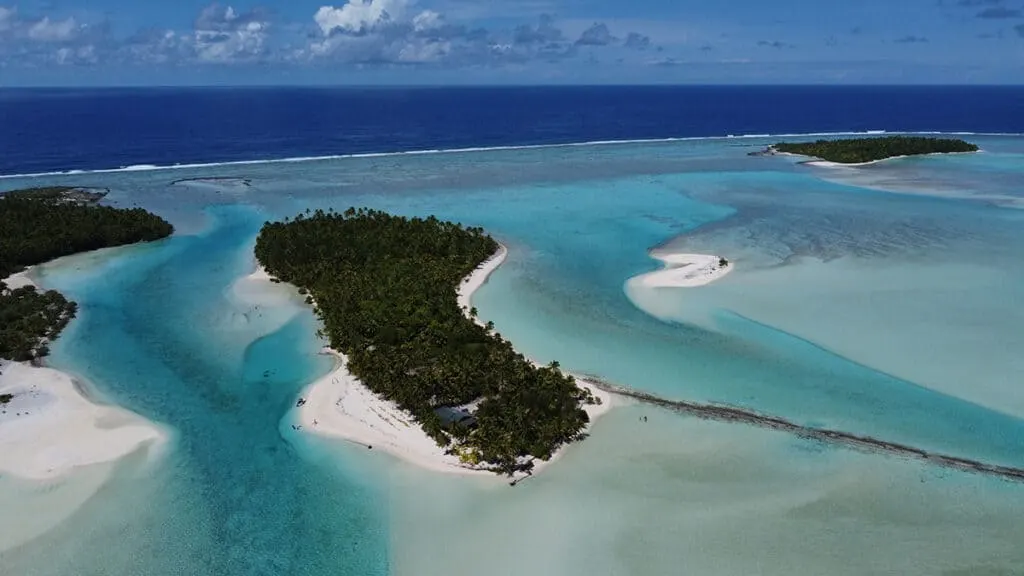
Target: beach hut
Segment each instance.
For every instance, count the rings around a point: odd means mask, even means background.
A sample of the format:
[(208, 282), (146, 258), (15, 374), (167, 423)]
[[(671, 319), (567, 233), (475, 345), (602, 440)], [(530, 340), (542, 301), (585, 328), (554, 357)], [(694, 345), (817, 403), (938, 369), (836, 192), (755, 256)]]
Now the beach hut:
[(443, 406), (435, 409), (434, 412), (440, 417), (442, 425), (447, 426), (452, 425), (470, 428), (475, 428), (477, 425), (477, 420), (466, 408), (460, 407), (455, 407)]

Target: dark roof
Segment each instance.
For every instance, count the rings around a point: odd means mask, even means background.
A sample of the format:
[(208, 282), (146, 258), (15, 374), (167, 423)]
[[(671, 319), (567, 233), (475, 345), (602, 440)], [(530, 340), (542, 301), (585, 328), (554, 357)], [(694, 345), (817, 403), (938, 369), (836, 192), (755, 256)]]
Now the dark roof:
[(456, 424), (468, 426), (472, 426), (476, 424), (476, 418), (467, 410), (463, 408), (443, 406), (433, 410), (441, 418), (442, 424), (447, 425), (452, 424)]

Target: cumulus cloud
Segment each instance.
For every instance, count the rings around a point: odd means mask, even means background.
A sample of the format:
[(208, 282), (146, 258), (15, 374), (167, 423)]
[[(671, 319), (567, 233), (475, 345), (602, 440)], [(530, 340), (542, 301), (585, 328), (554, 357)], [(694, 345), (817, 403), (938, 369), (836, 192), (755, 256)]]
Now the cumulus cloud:
[(626, 48), (638, 50), (645, 50), (649, 48), (651, 44), (651, 40), (648, 36), (635, 32), (629, 32), (625, 40), (624, 45)]
[(581, 36), (576, 40), (575, 44), (582, 46), (607, 46), (613, 43), (617, 40), (611, 33), (607, 25), (603, 23), (595, 23), (582, 32)]
[(28, 27), (28, 37), (34, 40), (45, 42), (58, 42), (71, 40), (80, 28), (74, 18), (68, 18), (64, 20), (52, 20), (48, 17), (44, 17)]
[(552, 16), (543, 13), (535, 24), (523, 24), (516, 27), (513, 36), (515, 44), (525, 45), (536, 44), (551, 44), (561, 42), (565, 40), (563, 32), (555, 26)]
[[(196, 58), (202, 62), (220, 62), (251, 61), (259, 58), (265, 54), (269, 26), (269, 20), (258, 11), (240, 13), (230, 6), (222, 7), (216, 3), (202, 10), (195, 22), (192, 40)], [(164, 42), (170, 39), (166, 38), (159, 39)]]
[(414, 31), (421, 32), (438, 29), (444, 26), (443, 18), (440, 14), (431, 10), (426, 10), (413, 17), (412, 22)]
[(268, 47), (270, 22), (261, 11), (239, 12), (232, 7), (213, 4), (200, 11), (191, 30), (181, 31), (154, 29), (145, 29), (119, 39), (114, 38), (108, 23), (83, 23), (73, 18), (56, 18), (52, 16), (27, 17), (10, 8), (0, 8), (0, 56), (17, 55), (20, 62), (27, 64), (46, 62), (60, 64), (92, 64), (102, 61), (114, 63), (224, 63), (261, 61), (271, 53)]
[(0, 7), (0, 40), (23, 40), (42, 43), (58, 43), (72, 41), (88, 30), (88, 26), (81, 24), (71, 17), (63, 19), (52, 19), (48, 16), (38, 17), (21, 16), (15, 8)]
[(479, 33), (447, 22), (441, 13), (427, 9), (419, 9), (412, 0), (351, 0), (340, 7), (323, 6), (312, 16), (317, 28), (317, 37), (303, 50), (296, 52), (296, 58), (330, 58), (346, 62), (365, 64), (422, 64), (439, 62), (448, 58), (461, 47), (477, 41)]
[(98, 61), (100, 54), (108, 50), (111, 42), (109, 27), (103, 23), (93, 25), (80, 22), (73, 17), (61, 18), (25, 15), (10, 7), (0, 7), (0, 58), (6, 60), (15, 59), (19, 64), (34, 65), (43, 63), (58, 64), (90, 64)]
[(193, 36), (180, 34), (172, 30), (150, 28), (139, 31), (125, 39), (119, 49), (119, 55), (121, 59), (130, 62), (159, 64), (186, 61), (195, 55), (193, 47)]
[(0, 6), (0, 62), (32, 65), (43, 62), (62, 64), (156, 64), (172, 66), (207, 64), (314, 64), (325, 61), (358, 66), (412, 65), (442, 67), (488, 67), (517, 66), (535, 62), (555, 62), (580, 56), (580, 47), (613, 47), (636, 50), (654, 49), (649, 37), (633, 31), (624, 38), (616, 37), (605, 23), (596, 22), (574, 38), (568, 37), (554, 17), (544, 14), (500, 28), (471, 27), (450, 19), (434, 5), (419, 4), (431, 0), (343, 0), (344, 4), (324, 5), (307, 13), (306, 26), (277, 24), (265, 10), (241, 10), (228, 4), (214, 3), (198, 11), (190, 29), (148, 28), (116, 39), (106, 23), (92, 24), (53, 13), (31, 17), (22, 15), (14, 8)]
[[(409, 0), (351, 0), (339, 8), (332, 6), (321, 6), (314, 16), (314, 20), (324, 36), (328, 36), (337, 32), (358, 35), (364, 34), (405, 21), (405, 17), (409, 7)], [(429, 19), (438, 15), (429, 11), (425, 11), (412, 18)]]
[[(323, 6), (314, 15), (313, 20), (316, 26), (314, 36), (304, 48), (294, 52), (293, 58), (311, 60), (327, 59), (359, 65), (425, 65), (450, 67), (463, 66), (494, 66), (523, 63), (533, 60), (554, 61), (574, 55), (575, 42), (569, 41), (550, 15), (542, 15), (533, 22), (520, 24), (510, 29), (496, 31), (449, 22), (443, 13), (421, 7), (413, 0), (351, 0), (341, 7)], [(603, 40), (599, 28), (585, 37), (594, 44)]]

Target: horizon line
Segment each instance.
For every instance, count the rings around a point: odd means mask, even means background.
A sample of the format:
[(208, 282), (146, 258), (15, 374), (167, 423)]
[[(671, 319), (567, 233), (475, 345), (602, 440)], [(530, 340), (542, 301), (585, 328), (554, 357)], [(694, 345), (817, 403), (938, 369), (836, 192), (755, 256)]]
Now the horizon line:
[(728, 83), (608, 83), (604, 84), (586, 83), (491, 83), (469, 84), (430, 84), (426, 83), (402, 84), (381, 83), (355, 84), (329, 83), (264, 84), (258, 83), (223, 84), (116, 84), (94, 85), (24, 85), (0, 86), (0, 91), (31, 90), (99, 90), (122, 89), (330, 89), (501, 89), (528, 88), (738, 88), (1024, 88), (1024, 82), (1011, 83)]

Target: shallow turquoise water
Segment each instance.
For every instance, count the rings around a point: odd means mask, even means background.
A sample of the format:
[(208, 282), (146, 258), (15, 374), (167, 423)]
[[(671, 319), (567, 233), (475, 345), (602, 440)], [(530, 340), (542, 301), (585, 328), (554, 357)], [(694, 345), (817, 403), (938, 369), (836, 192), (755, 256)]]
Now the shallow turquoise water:
[[(246, 207), (212, 209), (210, 229), (197, 236), (180, 236), (137, 255), (133, 249), (84, 274), (68, 265), (45, 277), (45, 282), (65, 291), (82, 304), (83, 313), (54, 352), (55, 363), (102, 385), (121, 404), (175, 430), (173, 451), (151, 478), (114, 481), (113, 494), (100, 494), (58, 530), (12, 554), (19, 573), (107, 573), (170, 574), (185, 570), (211, 574), (364, 574), (387, 573), (386, 527), (381, 519), (372, 481), (353, 471), (309, 465), (280, 421), (303, 386), (330, 366), (326, 358), (314, 355), (311, 335), (316, 329), (310, 314), (299, 315), (272, 333), (260, 335), (259, 317), (247, 321), (242, 313), (259, 314), (233, 308), (221, 293), (245, 270), (238, 267), (238, 253), (249, 243), (262, 221), (257, 212)], [(84, 547), (106, 545), (108, 534), (91, 526), (113, 508), (122, 509), (122, 492), (147, 494), (115, 530), (127, 531), (117, 541), (132, 554), (82, 554)], [(42, 570), (34, 561), (22, 565), (16, 560), (55, 548), (67, 556)], [(323, 554), (324, 550), (344, 550), (344, 554)]]
[[(54, 365), (90, 379), (106, 397), (172, 429), (173, 447), (153, 466), (127, 458), (100, 492), (47, 535), (1, 554), (16, 574), (195, 573), (238, 574), (468, 574), (492, 557), (499, 574), (663, 574), (688, 561), (694, 574), (775, 573), (883, 573), (882, 565), (864, 556), (869, 549), (907, 574), (978, 567), (982, 550), (996, 567), (1024, 565), (1006, 528), (1024, 507), (1021, 486), (802, 442), (775, 433), (701, 422), (659, 412), (649, 427), (637, 427), (638, 407), (616, 410), (558, 465), (512, 492), (501, 483), (439, 476), (291, 431), (287, 417), (301, 387), (327, 370), (311, 315), (295, 304), (266, 309), (236, 300), (229, 286), (251, 270), (251, 244), (261, 222), (309, 208), (367, 205), (406, 214), (432, 214), (485, 227), (511, 248), (511, 257), (476, 298), (476, 307), (526, 354), (672, 398), (722, 402), (964, 456), (1024, 466), (1024, 408), (1019, 387), (1024, 268), (1023, 211), (977, 199), (1018, 195), (1012, 175), (1024, 141), (1004, 138), (982, 143), (986, 156), (930, 159), (929, 179), (973, 187), (955, 200), (930, 194), (917, 160), (880, 165), (885, 182), (745, 155), (749, 148), (719, 141), (411, 156), (74, 176), (75, 184), (110, 186), (113, 204), (142, 204), (174, 220), (180, 234), (160, 244), (74, 258), (45, 269), (42, 281), (80, 301), (83, 313), (54, 349)], [(646, 253), (656, 245), (729, 256), (738, 269), (719, 282), (697, 290), (629, 291), (624, 282), (658, 266)], [(246, 177), (251, 185), (173, 183), (186, 177)], [(929, 524), (934, 545), (918, 546), (913, 527)], [(913, 562), (897, 561), (900, 547), (914, 547)]]

